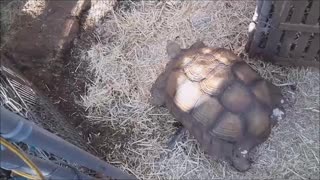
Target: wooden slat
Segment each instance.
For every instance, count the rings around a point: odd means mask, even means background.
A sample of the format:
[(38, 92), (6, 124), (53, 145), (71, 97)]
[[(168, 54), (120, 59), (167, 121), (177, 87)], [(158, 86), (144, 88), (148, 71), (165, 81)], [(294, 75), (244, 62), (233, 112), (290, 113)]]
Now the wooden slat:
[[(290, 9), (293, 2), (292, 0), (284, 0), (284, 3), (282, 8), (281, 6), (280, 15), (280, 22), (284, 22), (286, 19), (288, 15)], [(283, 0), (278, 0), (281, 1)]]
[(290, 7), (291, 1), (275, 1), (274, 4), (275, 7), (272, 18), (271, 27), (269, 34), (268, 39), (265, 50), (265, 52), (264, 54), (271, 57), (275, 53), (277, 45), (279, 42), (281, 35), (281, 31), (282, 30), (278, 29), (279, 24), (285, 20), (288, 14)]
[(312, 61), (311, 59), (306, 60), (304, 59), (297, 59), (287, 58), (279, 57), (275, 56), (277, 57), (273, 57), (273, 59), (275, 62), (275, 64), (283, 65), (288, 66), (288, 65), (290, 66), (294, 65), (292, 66), (297, 66), (314, 67), (318, 68), (320, 67), (320, 63), (316, 61)]
[(311, 35), (311, 33), (303, 32), (299, 38), (297, 42), (296, 46), (292, 54), (293, 59), (294, 58), (298, 58), (301, 57), (304, 50)]
[(312, 6), (309, 13), (307, 17), (306, 24), (316, 24), (318, 20), (319, 16), (319, 11), (320, 7), (319, 4), (319, 0), (313, 0), (312, 5)]
[(315, 35), (307, 52), (306, 53), (305, 58), (308, 59), (314, 59), (317, 55), (318, 50), (319, 52), (319, 34), (315, 34)]
[(294, 41), (295, 35), (296, 37), (296, 32), (294, 31), (286, 31), (284, 37), (283, 42), (282, 42), (279, 54), (279, 56), (284, 57), (289, 57), (290, 47), (290, 46)]
[(303, 19), (304, 12), (308, 4), (308, 1), (306, 0), (295, 0), (294, 2), (293, 0), (294, 10), (290, 20), (291, 23), (301, 23), (302, 21), (302, 17)]
[(320, 32), (319, 27), (319, 25), (313, 25), (299, 24), (283, 23), (281, 23), (279, 27), (279, 29), (284, 30), (289, 30), (303, 32), (318, 33)]

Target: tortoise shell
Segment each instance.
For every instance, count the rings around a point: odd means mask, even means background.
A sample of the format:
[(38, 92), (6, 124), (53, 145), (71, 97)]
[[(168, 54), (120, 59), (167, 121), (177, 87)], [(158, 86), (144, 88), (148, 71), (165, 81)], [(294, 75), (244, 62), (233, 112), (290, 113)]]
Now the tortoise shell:
[(207, 47), (201, 42), (197, 42), (188, 49), (181, 50), (179, 46), (174, 43), (170, 43), (167, 47), (168, 54), (171, 59), (167, 65), (165, 70), (157, 79), (151, 90), (154, 104), (161, 105), (165, 104), (177, 120), (181, 122), (199, 142), (204, 151), (218, 158), (222, 157), (230, 161), (233, 166), (240, 171), (246, 171), (250, 166), (247, 154), (252, 148), (265, 141), (269, 136), (275, 120), (271, 118), (272, 110), (281, 104), (282, 98), (280, 89), (264, 79), (244, 61), (229, 50), (222, 48), (211, 48)]

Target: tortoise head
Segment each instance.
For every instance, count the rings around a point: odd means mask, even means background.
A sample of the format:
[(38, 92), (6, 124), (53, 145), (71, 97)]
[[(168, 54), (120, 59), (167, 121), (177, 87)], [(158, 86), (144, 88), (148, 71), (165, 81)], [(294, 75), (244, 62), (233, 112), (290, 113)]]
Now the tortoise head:
[[(167, 41), (167, 45), (166, 47), (167, 53), (170, 59), (172, 59), (176, 57), (184, 50), (186, 49), (181, 49), (180, 45), (173, 41), (169, 40)], [(202, 42), (203, 41), (198, 40), (193, 44), (191, 45), (189, 49), (197, 49), (202, 48), (207, 46)], [(188, 50), (187, 48), (186, 50)]]
[(172, 59), (176, 57), (180, 54), (181, 50), (181, 49), (180, 45), (173, 41), (170, 40), (168, 41), (167, 42), (166, 50), (169, 58)]

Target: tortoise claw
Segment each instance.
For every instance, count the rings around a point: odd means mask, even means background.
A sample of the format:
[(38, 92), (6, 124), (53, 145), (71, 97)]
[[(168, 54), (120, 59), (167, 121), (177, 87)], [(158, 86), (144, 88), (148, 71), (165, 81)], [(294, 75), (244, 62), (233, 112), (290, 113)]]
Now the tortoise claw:
[(187, 129), (182, 126), (183, 127), (178, 128), (174, 135), (171, 137), (167, 144), (168, 149), (169, 149), (173, 150), (177, 142), (182, 141), (182, 143), (185, 139)]

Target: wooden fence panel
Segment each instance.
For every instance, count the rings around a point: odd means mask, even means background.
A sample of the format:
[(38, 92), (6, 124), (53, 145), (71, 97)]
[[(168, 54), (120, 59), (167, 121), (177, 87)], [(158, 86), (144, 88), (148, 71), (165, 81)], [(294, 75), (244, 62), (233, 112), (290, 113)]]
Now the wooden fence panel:
[[(279, 64), (305, 66), (315, 66), (319, 67), (320, 63), (319, 56), (319, 15), (319, 0), (272, 0), (272, 3), (263, 3), (260, 11), (263, 12), (263, 17), (266, 17), (265, 12), (266, 10), (270, 10), (271, 18), (257, 18), (260, 20), (264, 20), (264, 22), (260, 22), (257, 24), (265, 23), (269, 23), (269, 30), (263, 35), (268, 37), (266, 38), (260, 38), (261, 34), (266, 30), (258, 29), (262, 26), (256, 26), (255, 33), (261, 33), (253, 35), (254, 39), (246, 46), (250, 47), (249, 52), (249, 56), (261, 55), (266, 59)], [(271, 0), (261, 0), (264, 2)], [(261, 47), (261, 43), (266, 46)]]

